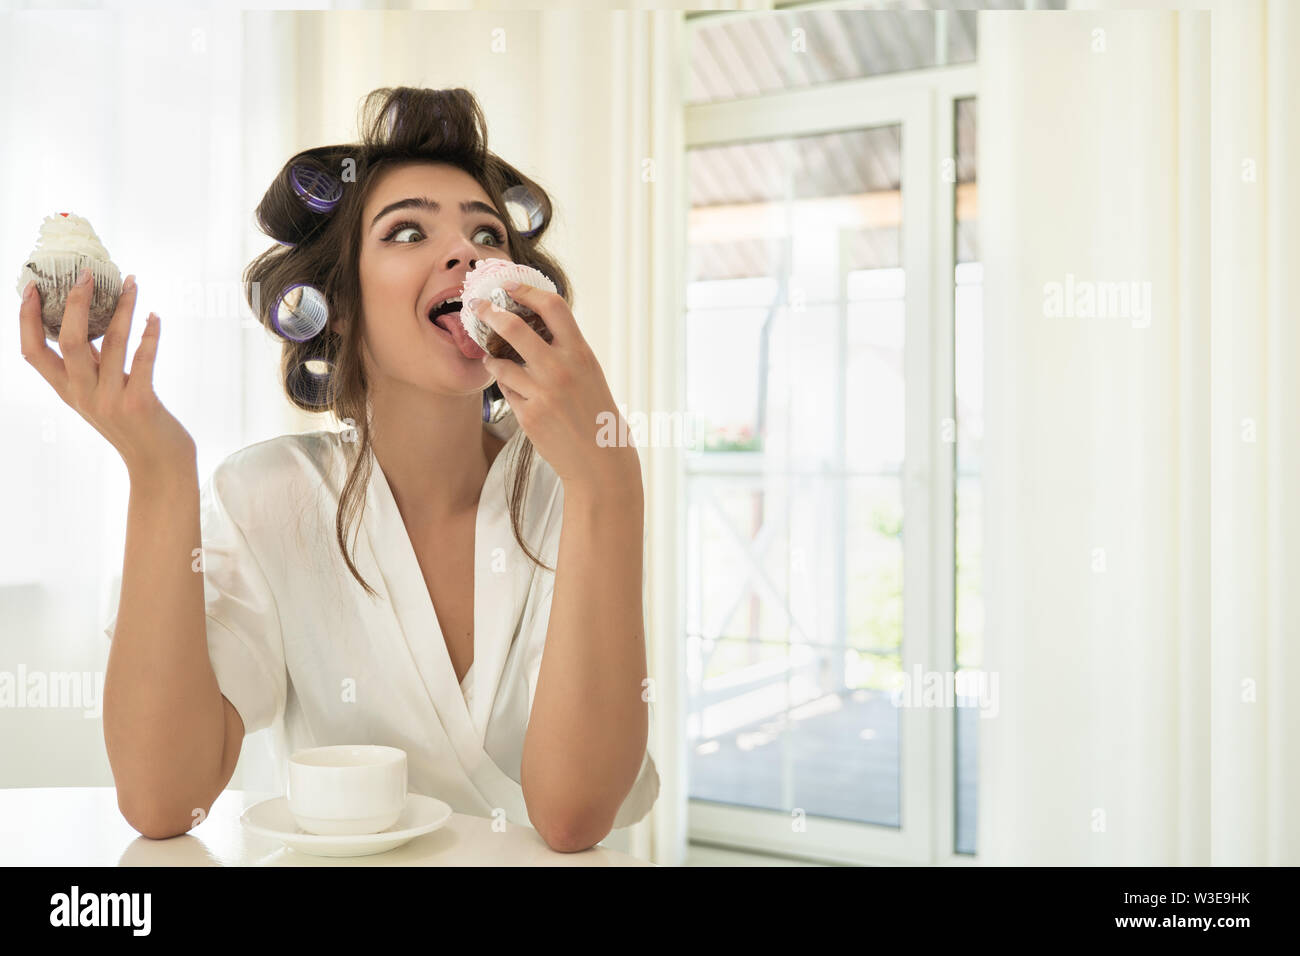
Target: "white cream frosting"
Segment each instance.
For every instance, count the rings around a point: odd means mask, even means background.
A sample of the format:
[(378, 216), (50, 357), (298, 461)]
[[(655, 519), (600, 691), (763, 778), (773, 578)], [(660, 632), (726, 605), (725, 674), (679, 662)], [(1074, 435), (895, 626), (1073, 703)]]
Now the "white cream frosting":
[(46, 217), (41, 227), (37, 246), (29, 258), (44, 254), (76, 254), (107, 260), (112, 258), (87, 220), (75, 214), (54, 214)]

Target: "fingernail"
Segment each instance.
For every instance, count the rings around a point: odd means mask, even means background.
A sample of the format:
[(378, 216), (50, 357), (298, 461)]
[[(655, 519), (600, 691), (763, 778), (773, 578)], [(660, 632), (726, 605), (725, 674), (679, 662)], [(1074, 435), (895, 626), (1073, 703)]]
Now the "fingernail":
[(24, 301), (30, 299), (35, 294), (36, 288), (36, 284), (35, 280), (29, 280), (28, 284), (25, 286), (22, 297)]
[(122, 290), (124, 294), (135, 289), (136, 284), (134, 275), (128, 275), (124, 281)]
[(502, 284), (503, 289), (508, 292), (512, 292), (517, 290), (522, 287), (522, 283), (515, 281), (507, 281)]
[(81, 272), (76, 282), (76, 285), (81, 286), (87, 285), (91, 280), (91, 270), (88, 268), (84, 268)]

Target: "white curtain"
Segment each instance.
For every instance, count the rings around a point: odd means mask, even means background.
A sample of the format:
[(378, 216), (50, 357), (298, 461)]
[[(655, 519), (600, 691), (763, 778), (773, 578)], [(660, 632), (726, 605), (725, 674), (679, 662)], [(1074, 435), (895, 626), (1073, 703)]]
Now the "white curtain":
[[(238, 281), (244, 264), (268, 242), (253, 226), (252, 208), (283, 159), (281, 52), (274, 38), (255, 27), (261, 15), (234, 11), (78, 10), (0, 13), (0, 117), (6, 134), (0, 156), (0, 208), (5, 212), (0, 247), (8, 320), (0, 324), (0, 400), (7, 411), (6, 467), (0, 469), (0, 672), (47, 681), (70, 674), (99, 695), (109, 647), (101, 628), (114, 610), (119, 590), (128, 497), (127, 474), (118, 454), (20, 355), (16, 278), (46, 216), (67, 210), (87, 217), (123, 274), (135, 273), (140, 291), (127, 357), (134, 355), (149, 310), (161, 315), (161, 338), (154, 378), (157, 394), (196, 439), (200, 477), (235, 449), (285, 430), (287, 404), (275, 384), (276, 344), (248, 316)], [(0, 787), (113, 785), (103, 741), (102, 709), (58, 707), (30, 696), (0, 710)]]
[(1000, 674), (1000, 716), (981, 723), (978, 846), (989, 864), (1294, 865), (1300, 862), (1300, 647), (1300, 446), (1294, 426), (1300, 383), (1291, 368), (1300, 350), (1292, 283), (1300, 257), (1300, 115), (1293, 106), (1300, 79), (1300, 8), (1279, 0), (1236, 0), (1216, 3), (1086, 5), (1110, 10), (979, 15), (981, 229), (985, 260), (987, 498), (987, 669)]
[[(19, 266), (45, 214), (71, 209), (89, 218), (123, 272), (136, 272), (142, 292), (129, 355), (150, 309), (163, 316), (156, 384), (161, 398), (197, 439), (201, 479), (231, 451), (270, 436), (328, 426), (327, 418), (296, 412), (279, 393), (276, 344), (264, 330), (243, 322), (238, 279), (247, 262), (270, 243), (253, 225), (252, 210), (284, 160), (301, 148), (356, 139), (356, 110), (367, 92), (382, 85), (467, 86), (486, 110), (491, 147), (550, 190), (557, 214), (546, 241), (574, 282), (576, 316), (604, 367), (616, 399), (632, 411), (681, 408), (680, 303), (668, 250), (686, 198), (679, 155), (681, 10), (618, 11), (581, 9), (565, 11), (431, 11), (28, 13), (0, 16), (0, 104), (9, 134), (0, 167), (6, 223), (1, 260)], [(104, 670), (108, 647), (100, 629), (119, 593), (128, 486), (118, 455), (22, 361), (15, 320), (0, 331), (0, 393), (10, 411), (10, 443), (24, 467), (0, 471), (6, 541), (0, 557), (1, 669)], [(680, 861), (685, 849), (685, 788), (678, 692), (677, 449), (644, 449), (647, 501), (647, 633), (653, 689), (651, 740), (663, 787), (652, 817), (606, 843), (668, 864)], [(47, 710), (0, 712), (0, 786), (112, 785), (99, 723)], [(269, 740), (246, 742), (232, 787), (278, 791), (283, 777), (270, 762)], [(190, 307), (185, 294), (225, 295), (215, 312)]]

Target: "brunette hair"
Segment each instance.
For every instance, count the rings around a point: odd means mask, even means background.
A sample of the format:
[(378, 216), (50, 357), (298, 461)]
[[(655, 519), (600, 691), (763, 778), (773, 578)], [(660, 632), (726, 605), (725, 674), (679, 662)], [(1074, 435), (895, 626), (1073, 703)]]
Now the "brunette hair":
[[(538, 246), (551, 220), (551, 203), (544, 189), (488, 149), (485, 115), (472, 93), (462, 88), (439, 90), (397, 87), (375, 89), (365, 97), (359, 112), (360, 143), (319, 147), (298, 153), (287, 161), (255, 210), (258, 227), (279, 244), (256, 256), (243, 273), (244, 293), (255, 316), (282, 340), (280, 380), (291, 403), (308, 412), (331, 412), (339, 422), (356, 424), (359, 448), (342, 490), (336, 515), (336, 538), (347, 567), (370, 595), (376, 594), (358, 571), (347, 549), (347, 533), (360, 512), (370, 477), (371, 428), (367, 385), (360, 349), (362, 311), (359, 266), (363, 212), (368, 196), (384, 169), (412, 162), (446, 163), (458, 167), (478, 181), (504, 219), (512, 261), (536, 268), (555, 283), (558, 293), (572, 306), (568, 280), (560, 266)], [(273, 317), (285, 290), (304, 283), (323, 293), (330, 320), (313, 338), (299, 342), (283, 337)], [(522, 537), (522, 513), (534, 450), (526, 435), (521, 438), (509, 501), (513, 532), (522, 550), (535, 564), (553, 571), (528, 546)], [(506, 210), (504, 193), (519, 186), (532, 198), (533, 227), (522, 234)], [(315, 390), (302, 388), (308, 363), (328, 367), (329, 375)], [(317, 188), (308, 202), (302, 195), (304, 169), (319, 176), (326, 185), (324, 203)], [(495, 381), (485, 390), (490, 401), (506, 402)], [(342, 336), (333, 328), (338, 319), (348, 319)]]

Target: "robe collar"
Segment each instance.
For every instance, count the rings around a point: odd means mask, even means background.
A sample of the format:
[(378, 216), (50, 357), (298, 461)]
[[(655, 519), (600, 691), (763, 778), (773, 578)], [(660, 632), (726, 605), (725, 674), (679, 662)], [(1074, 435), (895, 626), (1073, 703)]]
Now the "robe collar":
[(487, 803), (487, 808), (505, 808), (510, 818), (528, 819), (520, 784), (505, 775), (484, 750), (485, 732), (511, 645), (515, 638), (532, 577), (532, 564), (514, 539), (506, 493), (507, 479), (523, 433), (512, 413), (501, 422), (484, 426), (506, 442), (490, 466), (479, 500), (475, 526), (474, 561), (474, 656), (469, 677), (472, 682), (472, 711), (460, 688), (428, 589), (391, 489), (372, 450), (370, 487), (362, 521), (368, 561), (382, 586), (376, 589), (391, 608), (391, 632), (397, 647), (409, 655), (439, 725), (428, 732), (445, 737), (464, 771)]

